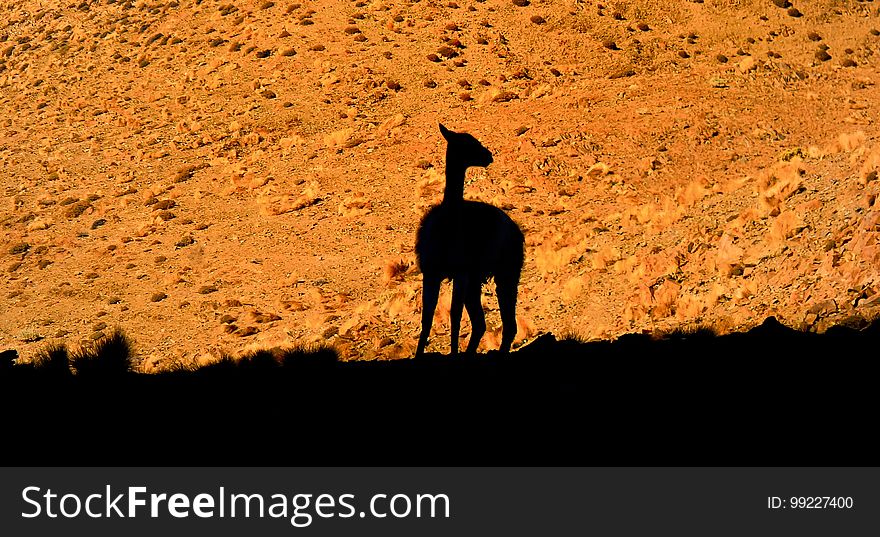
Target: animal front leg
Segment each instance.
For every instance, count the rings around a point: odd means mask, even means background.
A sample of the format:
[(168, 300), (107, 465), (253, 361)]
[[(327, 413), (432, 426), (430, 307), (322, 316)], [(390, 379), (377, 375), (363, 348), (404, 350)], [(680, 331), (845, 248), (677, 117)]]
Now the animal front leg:
[(441, 280), (425, 276), (423, 279), (422, 310), (421, 331), (415, 357), (419, 357), (423, 355), (426, 346), (428, 342), (435, 309), (437, 304), (439, 295)]

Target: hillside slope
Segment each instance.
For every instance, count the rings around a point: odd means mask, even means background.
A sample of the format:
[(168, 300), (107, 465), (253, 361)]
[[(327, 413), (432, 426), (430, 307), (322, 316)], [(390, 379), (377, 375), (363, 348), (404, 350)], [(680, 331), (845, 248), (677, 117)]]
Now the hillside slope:
[[(876, 204), (880, 150), (877, 127), (878, 6), (874, 2), (801, 1), (784, 8), (769, 0), (639, 1), (611, 4), (578, 1), (301, 1), (41, 2), (0, 0), (0, 288), (0, 348), (16, 347), (26, 358), (52, 338), (98, 338), (118, 324), (138, 340), (146, 371), (180, 362), (208, 363), (225, 351), (314, 340), (329, 341), (348, 358), (410, 357), (417, 334), (420, 282), (411, 248), (421, 213), (442, 194), (444, 148), (436, 123), (473, 134), (495, 153), (495, 164), (473, 173), (465, 195), (498, 204), (525, 228), (528, 245), (519, 309), (521, 339), (546, 331), (602, 338), (699, 322), (723, 331), (753, 326), (770, 314), (790, 325), (822, 330), (830, 323), (875, 316), (880, 307), (880, 206)], [(431, 350), (448, 349), (441, 311)], [(490, 325), (498, 327), (497, 307), (487, 288)], [(486, 348), (497, 346), (497, 331), (484, 339)]]

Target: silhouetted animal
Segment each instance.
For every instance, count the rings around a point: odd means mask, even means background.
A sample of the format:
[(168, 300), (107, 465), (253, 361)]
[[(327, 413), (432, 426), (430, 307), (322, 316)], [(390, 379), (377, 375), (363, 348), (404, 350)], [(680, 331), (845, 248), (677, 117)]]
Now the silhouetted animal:
[(508, 352), (516, 334), (516, 305), (518, 286), (524, 259), (524, 236), (518, 225), (500, 209), (489, 204), (463, 200), (465, 174), (468, 167), (475, 166), (485, 167), (493, 162), (492, 153), (470, 134), (449, 131), (441, 123), (440, 130), (447, 142), (444, 197), (441, 203), (433, 207), (422, 219), (418, 232), (415, 250), (423, 278), (423, 294), (421, 332), (416, 353), (417, 357), (422, 355), (427, 344), (441, 284), (444, 279), (451, 279), (453, 286), (451, 308), (451, 354), (457, 354), (462, 308), (466, 308), (472, 324), (472, 332), (467, 348), (468, 353), (475, 352), (486, 329), (486, 325), (481, 302), (481, 287), (490, 277), (494, 277), (502, 324), (501, 352)]

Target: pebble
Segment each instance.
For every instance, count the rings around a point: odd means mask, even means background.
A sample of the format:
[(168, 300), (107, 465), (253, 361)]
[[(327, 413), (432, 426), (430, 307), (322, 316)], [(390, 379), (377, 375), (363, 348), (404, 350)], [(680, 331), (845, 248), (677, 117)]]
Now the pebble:
[(31, 246), (28, 242), (23, 242), (13, 245), (9, 250), (9, 254), (14, 255), (22, 254), (27, 253)]
[(194, 238), (190, 235), (186, 235), (179, 240), (175, 243), (176, 248), (181, 248), (189, 246), (196, 242)]
[(65, 216), (69, 218), (76, 218), (83, 214), (87, 210), (92, 207), (91, 203), (85, 200), (80, 200), (82, 201), (77, 201), (69, 205), (69, 206), (65, 211)]
[[(239, 337), (248, 337), (256, 334), (260, 331), (257, 327), (253, 326), (248, 326), (240, 329), (238, 333)], [(226, 325), (229, 326), (234, 326), (232, 325)]]

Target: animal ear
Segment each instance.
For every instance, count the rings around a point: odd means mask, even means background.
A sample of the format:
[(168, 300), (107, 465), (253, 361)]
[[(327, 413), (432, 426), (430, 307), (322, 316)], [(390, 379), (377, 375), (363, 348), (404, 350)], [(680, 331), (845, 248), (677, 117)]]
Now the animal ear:
[(441, 124), (439, 124), (439, 128), (441, 133), (446, 140), (448, 141), (450, 137), (451, 131), (449, 131), (446, 127)]

